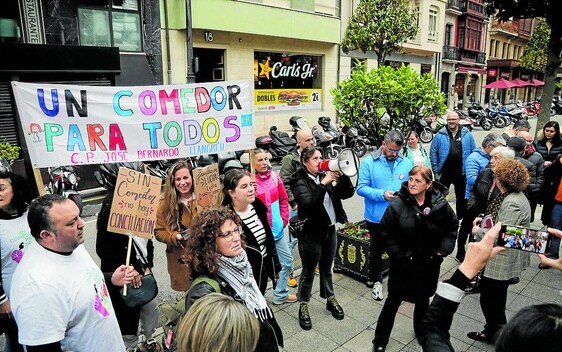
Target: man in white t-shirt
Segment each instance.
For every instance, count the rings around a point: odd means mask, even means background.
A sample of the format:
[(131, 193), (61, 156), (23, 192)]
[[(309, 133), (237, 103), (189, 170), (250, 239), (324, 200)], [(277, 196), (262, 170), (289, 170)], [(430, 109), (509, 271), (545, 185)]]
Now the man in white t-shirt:
[[(83, 245), (84, 239), (84, 222), (80, 217), (78, 207), (70, 200), (58, 195), (45, 195), (32, 201), (28, 213), (28, 221), (32, 235), (36, 241), (29, 246), (13, 277), (11, 292), (12, 309), (19, 329), (19, 342), (26, 347), (28, 352), (39, 351), (78, 351), (82, 352), (97, 351), (126, 351), (105, 282), (106, 278), (94, 262)], [(122, 265), (113, 273), (104, 274), (115, 285), (131, 284), (138, 285), (138, 274), (131, 268)]]

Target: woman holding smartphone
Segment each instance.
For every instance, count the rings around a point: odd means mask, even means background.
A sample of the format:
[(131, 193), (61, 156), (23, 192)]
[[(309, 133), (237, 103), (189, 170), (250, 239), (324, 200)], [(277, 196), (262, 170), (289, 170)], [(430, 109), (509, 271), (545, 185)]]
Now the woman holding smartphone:
[[(480, 305), (486, 321), (483, 331), (470, 332), (466, 335), (472, 339), (489, 343), (494, 343), (497, 334), (507, 321), (505, 313), (508, 286), (517, 279), (530, 263), (529, 253), (519, 250), (508, 250), (498, 254), (485, 266), (480, 284), (481, 291), (480, 300)], [(487, 205), (486, 215), (490, 215), (494, 223), (500, 222), (505, 225), (529, 227), (531, 214), (530, 206), (526, 196), (522, 193), (529, 181), (529, 175), (524, 165), (516, 160), (501, 159), (495, 163), (494, 172), (496, 185), (501, 193)], [(476, 217), (472, 232), (478, 241), (482, 239), (487, 229), (480, 227), (481, 217)]]
[(190, 286), (190, 274), (189, 267), (183, 262), (182, 255), (188, 229), (192, 221), (197, 215), (196, 200), (193, 188), (192, 169), (186, 161), (184, 160), (177, 162), (170, 167), (165, 183), (165, 188), (158, 206), (155, 230), (155, 236), (157, 240), (167, 245), (166, 252), (168, 272), (170, 276), (171, 288), (176, 291), (187, 291)]

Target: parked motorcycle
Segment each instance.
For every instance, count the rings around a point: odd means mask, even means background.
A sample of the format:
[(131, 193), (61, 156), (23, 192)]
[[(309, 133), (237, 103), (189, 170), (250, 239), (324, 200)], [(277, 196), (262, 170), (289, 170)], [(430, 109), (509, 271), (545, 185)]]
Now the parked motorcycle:
[(508, 121), (506, 117), (498, 113), (498, 107), (495, 105), (491, 104), (484, 110), (487, 114), (489, 119), (491, 120), (495, 127), (499, 128), (503, 128), (507, 126)]
[(61, 195), (73, 201), (78, 207), (81, 213), (83, 208), (82, 199), (77, 189), (78, 183), (78, 178), (76, 175), (74, 167), (70, 166), (60, 166), (53, 168), (48, 167), (49, 181), (46, 187), (48, 193)]
[(486, 131), (490, 130), (493, 126), (492, 122), (489, 118), (487, 113), (484, 109), (480, 104), (476, 102), (472, 102), (471, 106), (468, 109), (468, 115), (471, 119), (475, 121), (475, 125), (482, 127)]
[(290, 137), (288, 133), (282, 131), (278, 131), (276, 126), (270, 126), (269, 136), (263, 136), (257, 137), (255, 141), (255, 145), (259, 148), (261, 148), (267, 151), (271, 154), (271, 161), (279, 161), (293, 149), (296, 145), (296, 140)]
[(359, 157), (361, 157), (366, 154), (368, 148), (366, 139), (359, 135), (357, 128), (353, 127), (343, 126), (342, 131), (345, 135), (345, 148), (349, 148), (353, 150), (355, 154)]
[(316, 145), (321, 147), (323, 150), (323, 157), (326, 159), (334, 159), (338, 157), (342, 149), (342, 145), (338, 143), (342, 138), (342, 134), (336, 126), (336, 125), (332, 123), (329, 117), (322, 116), (318, 118), (318, 124), (312, 128), (312, 133), (316, 140)]
[(377, 148), (379, 147), (379, 143), (375, 137), (373, 133), (370, 133), (368, 127), (364, 124), (360, 122), (355, 121), (353, 125), (357, 130), (359, 138), (360, 137), (366, 143), (369, 148)]
[[(464, 124), (467, 129), (468, 127), (471, 131), (473, 126), (477, 126), (482, 127), (483, 130), (487, 131), (491, 129), (493, 125), (491, 120), (488, 117), (486, 113), (482, 109), (482, 113), (477, 112), (472, 114), (475, 114), (475, 118), (472, 118), (469, 113), (461, 110), (455, 109), (461, 120), (460, 124)], [(462, 120), (466, 120), (463, 122)]]
[[(562, 98), (559, 96), (554, 96), (552, 101), (553, 105), (554, 113), (557, 114), (562, 114)], [(552, 111), (551, 109), (551, 116), (553, 116)]]

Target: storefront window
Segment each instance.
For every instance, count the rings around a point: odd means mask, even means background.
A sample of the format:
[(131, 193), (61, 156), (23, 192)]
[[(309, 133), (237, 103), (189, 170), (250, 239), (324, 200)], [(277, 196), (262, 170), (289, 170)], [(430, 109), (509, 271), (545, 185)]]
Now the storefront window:
[(109, 15), (107, 11), (103, 11), (90, 9), (78, 9), (78, 15), (80, 26), (80, 32), (81, 44), (85, 46), (105, 46), (103, 47), (111, 46), (111, 41), (109, 27)]
[(306, 55), (283, 53), (261, 52), (254, 52), (254, 86), (256, 111), (267, 111), (315, 109), (321, 109), (322, 95), (322, 56)]
[(142, 31), (138, 0), (77, 0), (80, 38), (80, 44), (86, 46), (114, 46), (119, 47), (121, 51), (142, 51)]

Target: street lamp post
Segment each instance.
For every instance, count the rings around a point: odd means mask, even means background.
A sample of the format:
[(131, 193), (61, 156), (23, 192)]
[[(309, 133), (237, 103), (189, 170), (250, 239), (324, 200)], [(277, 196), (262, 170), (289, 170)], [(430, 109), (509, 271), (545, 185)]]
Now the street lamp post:
[(191, 4), (191, 0), (186, 0), (186, 30), (187, 52), (187, 83), (195, 83), (195, 76), (193, 68), (194, 61), (193, 46), (193, 40), (192, 19)]

